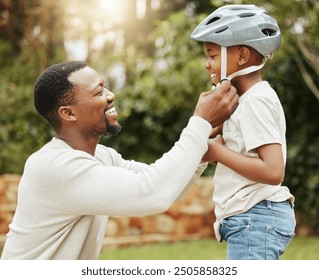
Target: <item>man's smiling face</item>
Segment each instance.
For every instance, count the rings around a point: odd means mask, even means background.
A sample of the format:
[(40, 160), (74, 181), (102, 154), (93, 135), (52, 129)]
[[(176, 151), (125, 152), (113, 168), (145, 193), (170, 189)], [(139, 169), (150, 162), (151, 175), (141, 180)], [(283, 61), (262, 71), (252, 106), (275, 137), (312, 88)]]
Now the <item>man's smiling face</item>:
[(71, 74), (69, 79), (75, 86), (74, 90), (75, 92), (75, 102), (72, 106), (77, 119), (76, 121), (79, 128), (83, 134), (100, 136), (107, 133), (114, 134), (118, 134), (121, 128), (117, 120), (118, 115), (115, 109), (114, 104), (115, 95), (106, 89), (104, 81), (96, 71), (87, 66)]

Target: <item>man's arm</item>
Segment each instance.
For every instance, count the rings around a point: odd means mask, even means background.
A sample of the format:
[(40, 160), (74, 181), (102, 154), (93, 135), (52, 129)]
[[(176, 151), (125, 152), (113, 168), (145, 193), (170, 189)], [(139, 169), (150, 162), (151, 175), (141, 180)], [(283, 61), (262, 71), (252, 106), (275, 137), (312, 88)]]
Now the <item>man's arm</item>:
[[(111, 152), (116, 166), (120, 167), (137, 172), (141, 172), (149, 167), (149, 165), (141, 162), (137, 162), (133, 160), (127, 160), (123, 159), (121, 155), (116, 151), (112, 149), (108, 148)], [(178, 200), (188, 191), (199, 177), (200, 177), (207, 167), (208, 163), (206, 161), (205, 163), (201, 162), (198, 166), (193, 176), (187, 184), (185, 188), (182, 193), (181, 193), (177, 199)]]
[(46, 183), (48, 189), (56, 190), (51, 195), (52, 203), (58, 204), (53, 208), (60, 209), (64, 214), (79, 215), (97, 215), (120, 216), (149, 215), (166, 211), (180, 195), (192, 178), (207, 148), (207, 141), (211, 131), (211, 127), (209, 123), (198, 117), (192, 117), (188, 125), (183, 131), (179, 140), (172, 149), (155, 162), (138, 172), (119, 167), (102, 165), (88, 154), (71, 150), (62, 156), (58, 154), (54, 157), (59, 157), (59, 161), (55, 158), (50, 159), (50, 162), (59, 162), (59, 165), (50, 169), (50, 174), (46, 173), (41, 180), (47, 180), (48, 176), (53, 179)]

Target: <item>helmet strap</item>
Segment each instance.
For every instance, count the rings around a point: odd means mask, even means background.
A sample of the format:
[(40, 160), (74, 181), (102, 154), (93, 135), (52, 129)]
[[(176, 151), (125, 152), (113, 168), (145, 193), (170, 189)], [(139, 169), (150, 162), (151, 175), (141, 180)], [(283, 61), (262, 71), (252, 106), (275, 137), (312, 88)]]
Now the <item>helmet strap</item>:
[(221, 80), (227, 79), (227, 51), (227, 47), (221, 46)]
[(254, 65), (243, 69), (235, 72), (226, 77), (226, 79), (230, 81), (235, 77), (243, 75), (246, 75), (256, 71), (262, 68), (265, 64), (267, 60), (267, 58), (263, 60), (263, 62), (259, 65)]
[[(221, 81), (226, 80), (230, 81), (235, 77), (243, 75), (246, 75), (256, 71), (260, 69), (264, 66), (266, 62), (270, 57), (268, 56), (265, 57), (263, 61), (260, 65), (254, 65), (235, 72), (227, 76), (227, 47), (223, 47), (222, 45), (221, 50)], [(220, 83), (216, 84), (218, 85), (213, 84), (212, 89), (213, 90), (218, 86), (219, 86)]]

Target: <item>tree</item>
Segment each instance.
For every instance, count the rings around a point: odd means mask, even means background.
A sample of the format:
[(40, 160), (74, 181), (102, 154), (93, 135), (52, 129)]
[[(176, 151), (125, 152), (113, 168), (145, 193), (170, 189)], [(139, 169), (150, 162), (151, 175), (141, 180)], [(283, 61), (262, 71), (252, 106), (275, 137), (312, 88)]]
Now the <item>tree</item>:
[(0, 135), (0, 173), (21, 173), (25, 162), (26, 158), (52, 136), (50, 128), (39, 116), (35, 111), (33, 105), (33, 86), (35, 79), (40, 72), (42, 70), (50, 64), (64, 57), (64, 52), (59, 13), (59, 6), (53, 1), (48, 1), (42, 6), (42, 1), (38, 0), (22, 1), (13, 0), (9, 1), (0, 1), (0, 7), (3, 9), (1, 14), (3, 18), (0, 22)]
[[(298, 71), (300, 71), (301, 77), (311, 92), (319, 102), (319, 85), (317, 82), (319, 74), (319, 47), (318, 30), (317, 28), (319, 20), (319, 2), (316, 0), (287, 0), (283, 1), (273, 0), (258, 0), (253, 3), (266, 8), (268, 12), (278, 20), (282, 33), (283, 39), (282, 50), (283, 48), (282, 54), (290, 53), (294, 59), (297, 66)], [(250, 3), (250, 1), (242, 1), (246, 3)]]

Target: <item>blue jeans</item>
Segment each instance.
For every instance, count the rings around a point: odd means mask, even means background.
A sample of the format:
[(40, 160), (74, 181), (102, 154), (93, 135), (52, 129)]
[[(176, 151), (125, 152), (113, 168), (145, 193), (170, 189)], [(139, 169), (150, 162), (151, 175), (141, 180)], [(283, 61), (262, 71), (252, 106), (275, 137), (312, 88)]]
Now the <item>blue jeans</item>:
[(273, 202), (264, 200), (256, 205), (246, 212), (241, 214), (235, 215), (227, 218), (222, 221), (220, 229), (221, 236), (227, 241), (227, 259), (234, 260), (277, 260), (283, 253), (294, 236), (294, 232), (296, 224), (294, 210), (289, 201), (279, 202)]

